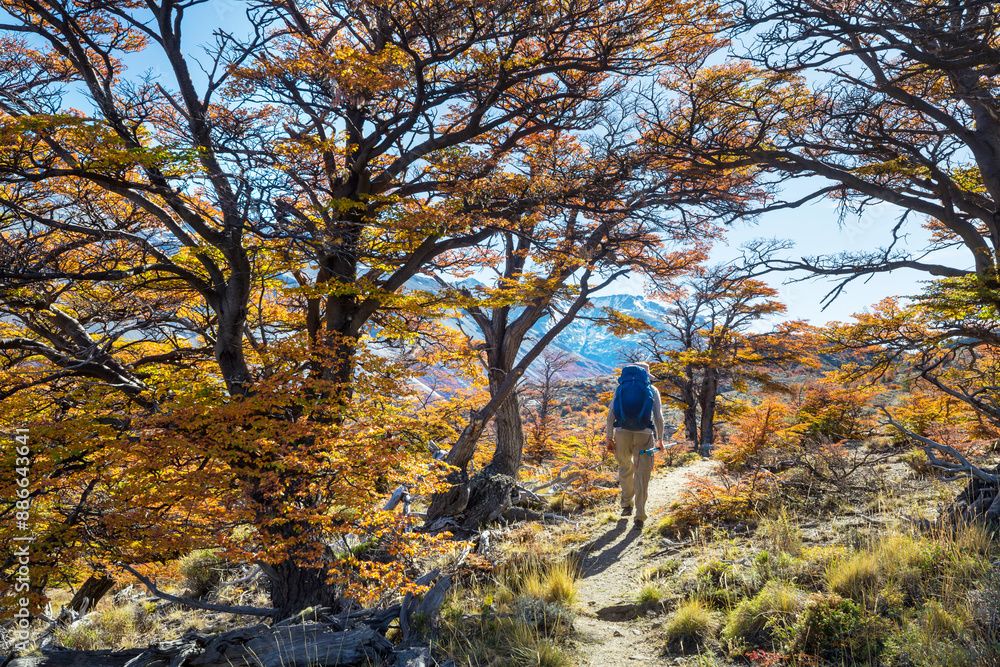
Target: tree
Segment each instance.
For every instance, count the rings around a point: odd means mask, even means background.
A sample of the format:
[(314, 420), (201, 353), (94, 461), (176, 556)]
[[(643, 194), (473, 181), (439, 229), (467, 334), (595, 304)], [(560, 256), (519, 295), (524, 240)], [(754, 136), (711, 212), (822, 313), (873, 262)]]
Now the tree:
[(525, 397), (534, 403), (526, 411), (527, 430), (525, 448), (525, 454), (537, 462), (550, 458), (556, 453), (551, 444), (559, 426), (560, 418), (555, 413), (560, 390), (557, 384), (559, 376), (572, 361), (570, 356), (564, 351), (543, 353), (539, 377), (527, 382)]
[[(997, 7), (995, 3), (898, 0), (834, 3), (811, 0), (736, 1), (726, 4), (736, 18), (730, 30), (747, 37), (749, 48), (718, 67), (704, 69), (688, 89), (696, 104), (681, 100), (650, 127), (650, 140), (674, 147), (677, 138), (687, 137), (686, 158), (705, 169), (760, 168), (762, 187), (771, 189), (775, 199), (759, 211), (792, 208), (826, 196), (839, 204), (843, 214), (863, 214), (876, 205), (890, 205), (900, 212), (882, 247), (870, 251), (791, 259), (774, 256), (775, 244), (761, 241), (752, 249), (772, 271), (804, 271), (807, 276), (829, 276), (838, 279), (828, 298), (835, 298), (849, 281), (877, 273), (911, 268), (938, 279), (923, 297), (938, 302), (929, 310), (885, 307), (873, 318), (861, 317), (859, 333), (876, 346), (885, 341), (885, 353), (913, 363), (912, 372), (934, 376), (932, 386), (969, 404), (985, 417), (991, 406), (987, 394), (996, 337), (975, 319), (983, 313), (987, 322), (996, 308), (1000, 209), (1000, 104), (997, 97)], [(915, 224), (923, 223), (928, 239), (923, 249), (904, 248), (903, 240)], [(954, 469), (969, 472), (971, 462), (952, 458)], [(955, 326), (940, 316), (957, 315)], [(781, 188), (796, 195), (779, 196)]]
[[(563, 215), (527, 219), (519, 235), (508, 234), (500, 240), (501, 269), (493, 286), (461, 290), (466, 304), (463, 309), (483, 338), (482, 359), (490, 390), (490, 402), (474, 412), (472, 421), (445, 459), (460, 470), (452, 479), (456, 487), (445, 496), (439, 496), (427, 514), (430, 520), (468, 510), (465, 526), (473, 527), (499, 512), (508, 503), (522, 459), (525, 439), (516, 382), (564, 328), (588, 305), (590, 297), (626, 273), (629, 267), (639, 272), (644, 265), (650, 276), (660, 279), (670, 278), (693, 261), (691, 251), (662, 251), (663, 242), (657, 237), (663, 226), (648, 226), (645, 220), (590, 213), (590, 220), (577, 210)], [(491, 463), (470, 483), (463, 472), (474, 454), (477, 441), (491, 416), (496, 424), (496, 446)], [(548, 320), (547, 331), (533, 340), (528, 336), (535, 323)], [(630, 250), (637, 253), (635, 257), (618, 257)]]
[[(732, 52), (728, 63), (701, 71), (689, 92), (697, 104), (678, 101), (673, 114), (650, 129), (651, 142), (661, 131), (666, 145), (676, 149), (678, 138), (687, 138), (687, 157), (704, 169), (760, 168), (761, 187), (770, 189), (775, 199), (760, 211), (795, 207), (825, 196), (841, 204), (843, 214), (860, 213), (877, 204), (892, 204), (901, 213), (884, 247), (857, 254), (835, 254), (798, 260), (772, 258), (767, 263), (773, 270), (804, 270), (817, 275), (844, 276), (832, 296), (848, 281), (874, 273), (910, 268), (941, 277), (975, 276), (986, 285), (995, 282), (1000, 236), (996, 222), (1000, 189), (998, 101), (994, 84), (997, 56), (997, 9), (994, 3), (896, 0), (836, 3), (801, 0), (762, 2), (736, 0), (726, 5), (737, 18), (729, 29), (748, 38), (746, 52)], [(931, 233), (927, 247), (919, 253), (900, 247), (905, 231), (915, 218), (924, 220)], [(952, 247), (964, 249), (969, 264), (944, 262), (936, 251)], [(780, 189), (797, 192), (794, 199), (781, 199)]]
[(923, 448), (931, 464), (952, 480), (967, 476), (971, 478), (967, 487), (944, 513), (951, 518), (965, 521), (984, 520), (995, 526), (1000, 524), (1000, 501), (994, 503), (997, 474), (979, 467), (966, 444), (948, 444), (947, 427), (961, 424), (965, 443), (984, 436), (991, 438), (1000, 426), (997, 389), (1000, 372), (996, 334), (997, 317), (996, 294), (981, 285), (976, 276), (941, 279), (928, 284), (922, 293), (908, 303), (895, 299), (883, 300), (872, 312), (857, 314), (855, 322), (842, 325), (830, 333), (834, 342), (846, 350), (864, 350), (866, 359), (848, 370), (856, 378), (878, 380), (891, 370), (897, 370), (914, 392), (914, 400), (926, 387), (936, 392), (939, 404), (948, 405), (947, 414), (938, 418), (938, 435), (929, 432), (929, 419), (919, 414), (912, 403), (884, 412), (890, 424), (905, 438)]
[(721, 267), (698, 268), (672, 300), (666, 318), (652, 326), (640, 344), (642, 351), (632, 352), (634, 358), (644, 357), (651, 362), (652, 376), (667, 389), (664, 395), (683, 410), (684, 437), (697, 449), (707, 450), (714, 442), (717, 400), (722, 384), (726, 381), (736, 388), (746, 391), (751, 382), (772, 388), (776, 383), (771, 374), (774, 368), (797, 363), (807, 363), (812, 341), (803, 322), (784, 322), (767, 331), (752, 331), (762, 320), (785, 313), (786, 307), (774, 298), (778, 292), (761, 281), (749, 277), (736, 268)]
[[(517, 382), (550, 342), (588, 306), (589, 298), (630, 271), (656, 283), (666, 282), (699, 258), (718, 232), (715, 222), (718, 208), (738, 209), (758, 195), (747, 172), (738, 169), (729, 174), (684, 173), (672, 165), (667, 169), (639, 140), (634, 117), (610, 115), (590, 136), (577, 132), (551, 132), (522, 141), (515, 151), (524, 172), (510, 174), (507, 183), (493, 182), (495, 190), (517, 193), (519, 204), (504, 208), (508, 225), (480, 244), (480, 270), (495, 271), (495, 279), (477, 288), (452, 289), (443, 272), (472, 271), (474, 263), (455, 264), (449, 254), (435, 276), (446, 293), (451, 293), (477, 338), (490, 388), (490, 402), (472, 411), (469, 424), (444, 460), (458, 469), (451, 476), (452, 490), (436, 497), (427, 515), (430, 522), (471, 510), (465, 521), (467, 528), (498, 515), (522, 460), (524, 443), (523, 426), (516, 390)], [(673, 46), (648, 62), (648, 72), (663, 75), (694, 70), (722, 44), (707, 30), (690, 31), (692, 20), (708, 23), (718, 20), (712, 3), (698, 8), (680, 3), (664, 8)], [(470, 484), (466, 470), (475, 453), (477, 443), (491, 418), (497, 427), (497, 447), (488, 469)], [(639, 84), (621, 93), (613, 103), (624, 110), (638, 108), (647, 91)], [(532, 327), (544, 320), (547, 329), (535, 340), (527, 339)], [(479, 493), (476, 484), (489, 483), (489, 492)], [(606, 314), (611, 325), (621, 319), (614, 314)]]
[[(96, 544), (77, 541), (84, 517), (116, 517), (101, 539), (104, 558), (132, 562), (171, 555), (184, 545), (228, 542), (212, 525), (223, 508), (236, 517), (217, 526), (251, 525), (259, 542), (250, 550), (270, 566), (273, 602), (279, 616), (312, 604), (343, 605), (342, 588), (328, 581), (345, 573), (324, 544), (332, 530), (363, 531), (377, 486), (370, 473), (395, 459), (379, 444), (400, 415), (380, 401), (400, 376), (365, 353), (363, 335), (374, 324), (391, 333), (404, 328), (410, 301), (397, 293), (406, 281), (432, 263), (508, 229), (510, 214), (551, 196), (544, 191), (524, 202), (501, 189), (518, 165), (515, 147), (541, 133), (587, 131), (634, 76), (648, 73), (668, 50), (662, 40), (693, 6), (679, 3), (668, 18), (660, 2), (585, 0), (557, 6), (532, 0), (461, 3), (378, 0), (344, 3), (248, 2), (246, 37), (219, 29), (198, 59), (184, 41), (203, 6), (183, 1), (83, 3), (33, 0), (5, 4), (0, 67), (0, 208), (0, 290), (5, 410), (30, 425), (46, 424), (41, 497), (53, 502), (51, 553), (62, 554), (52, 572)], [(163, 65), (161, 76), (130, 73), (125, 64), (142, 52)], [(119, 525), (131, 517), (146, 534), (138, 553)], [(418, 477), (416, 452), (400, 443), (407, 455), (392, 474)], [(327, 462), (324, 453), (357, 442), (359, 458)], [(135, 488), (142, 488), (134, 513), (120, 513)], [(150, 459), (128, 454), (135, 441)], [(340, 483), (322, 466), (343, 473)]]

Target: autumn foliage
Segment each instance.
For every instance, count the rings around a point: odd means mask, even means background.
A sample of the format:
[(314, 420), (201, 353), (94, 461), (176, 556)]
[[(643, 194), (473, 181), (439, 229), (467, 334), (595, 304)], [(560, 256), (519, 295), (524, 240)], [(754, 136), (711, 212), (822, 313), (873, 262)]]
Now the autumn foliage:
[[(619, 337), (643, 332), (642, 350), (667, 401), (683, 411), (681, 431), (693, 445), (714, 445), (726, 470), (716, 483), (699, 479), (674, 513), (680, 523), (748, 521), (787, 489), (816, 484), (837, 490), (880, 455), (853, 446), (876, 433), (878, 382), (911, 391), (894, 412), (903, 432), (975, 449), (1000, 433), (996, 209), (1000, 118), (979, 69), (998, 55), (979, 10), (939, 9), (949, 17), (915, 36), (908, 27), (940, 3), (893, 3), (888, 24), (864, 3), (837, 5), (677, 0), (384, 0), (239, 3), (241, 25), (199, 34), (211, 2), (5, 1), (0, 40), (0, 432), (27, 429), (31, 444), (32, 605), (43, 608), (46, 588), (121, 567), (155, 568), (193, 549), (208, 548), (265, 569), (276, 617), (317, 605), (340, 610), (410, 591), (419, 556), (429, 556), (452, 527), (472, 535), (493, 512), (476, 493), (484, 471), (506, 479), (493, 504), (506, 509), (518, 482), (551, 483), (564, 506), (585, 507), (614, 496), (614, 475), (602, 446), (603, 406), (560, 413), (557, 359), (545, 359), (546, 347), (577, 317), (591, 317)], [(861, 213), (878, 200), (922, 214), (931, 250), (967, 249), (970, 267), (941, 265), (896, 249), (888, 248), (830, 258), (780, 259), (781, 242), (752, 243), (740, 268), (704, 266), (726, 222), (830, 196), (845, 211)], [(937, 278), (911, 300), (890, 299), (823, 334), (786, 314), (764, 272), (804, 270), (845, 279), (900, 268), (926, 270)], [(660, 323), (590, 307), (590, 299), (627, 276), (641, 281), (668, 309)], [(16, 533), (14, 451), (0, 452), (0, 534)], [(781, 372), (815, 368), (821, 348), (848, 358), (840, 371), (807, 386), (787, 386)], [(424, 523), (381, 507), (399, 485), (427, 504)], [(831, 182), (794, 203), (780, 199), (783, 184), (814, 175)], [(720, 59), (734, 35), (754, 38), (747, 54)], [(14, 571), (13, 546), (2, 544), (0, 571)], [(525, 383), (538, 361), (547, 364), (542, 379)], [(914, 47), (888, 57), (900, 35)], [(832, 81), (813, 87), (808, 76), (818, 72)]]
[[(378, 358), (366, 358), (365, 372), (357, 377), (354, 395), (345, 403), (330, 402), (330, 382), (303, 381), (295, 368), (309, 359), (304, 347), (289, 341), (273, 350), (283, 361), (252, 395), (236, 402), (223, 401), (224, 389), (199, 369), (185, 369), (156, 378), (155, 388), (164, 394), (174, 393), (169, 411), (145, 415), (120, 402), (115, 391), (93, 391), (85, 411), (57, 403), (49, 391), (19, 393), (21, 411), (8, 410), (5, 418), (30, 430), (33, 453), (32, 474), (45, 481), (32, 496), (34, 541), (47, 560), (36, 562), (37, 576), (51, 585), (74, 580), (84, 563), (137, 564), (168, 560), (205, 545), (221, 546), (232, 559), (276, 565), (292, 554), (308, 564), (310, 555), (302, 543), (313, 544), (316, 535), (335, 545), (344, 535), (361, 531), (378, 545), (379, 558), (361, 561), (349, 553), (335, 558), (328, 572), (345, 594), (360, 602), (372, 602), (385, 590), (397, 589), (406, 582), (408, 558), (428, 541), (410, 531), (414, 520), (380, 511), (379, 499), (403, 482), (416, 493), (432, 492), (441, 472), (426, 455), (426, 446), (406, 435), (424, 431), (411, 407), (416, 399), (401, 368)], [(4, 530), (14, 533), (13, 514), (3, 516)], [(323, 551), (313, 551), (315, 564), (327, 559)]]

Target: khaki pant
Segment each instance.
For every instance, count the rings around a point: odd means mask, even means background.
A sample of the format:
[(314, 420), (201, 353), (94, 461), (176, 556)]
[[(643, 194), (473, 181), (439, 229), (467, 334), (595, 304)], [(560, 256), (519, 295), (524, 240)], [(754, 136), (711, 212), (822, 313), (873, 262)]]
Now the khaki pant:
[(652, 448), (654, 444), (654, 435), (650, 433), (614, 429), (615, 459), (619, 466), (619, 482), (621, 489), (621, 506), (625, 508), (633, 504), (634, 496), (635, 519), (643, 522), (646, 518), (645, 507), (649, 482), (653, 466), (653, 455), (640, 455), (640, 451)]

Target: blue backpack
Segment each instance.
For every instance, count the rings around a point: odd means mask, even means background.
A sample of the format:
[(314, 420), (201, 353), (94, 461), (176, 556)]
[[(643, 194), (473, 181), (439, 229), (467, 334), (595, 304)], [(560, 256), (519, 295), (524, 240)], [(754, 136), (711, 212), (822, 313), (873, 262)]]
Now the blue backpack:
[(655, 399), (648, 372), (641, 366), (630, 365), (623, 368), (616, 389), (612, 406), (615, 427), (633, 431), (640, 431), (653, 428), (653, 411)]

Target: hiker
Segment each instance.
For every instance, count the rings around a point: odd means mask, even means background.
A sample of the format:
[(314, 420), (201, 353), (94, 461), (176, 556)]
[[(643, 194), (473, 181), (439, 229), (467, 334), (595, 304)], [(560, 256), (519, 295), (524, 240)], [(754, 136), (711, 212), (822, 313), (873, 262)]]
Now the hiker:
[(652, 384), (647, 363), (641, 362), (623, 366), (613, 400), (609, 408), (606, 431), (608, 450), (614, 453), (619, 466), (619, 482), (621, 489), (621, 517), (632, 516), (634, 501), (635, 515), (633, 529), (641, 529), (646, 518), (645, 508), (648, 486), (653, 466), (653, 455), (639, 453), (653, 448), (654, 435), (657, 442), (657, 450), (663, 451), (663, 421), (660, 394)]

